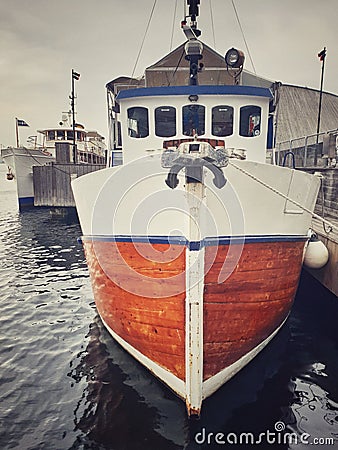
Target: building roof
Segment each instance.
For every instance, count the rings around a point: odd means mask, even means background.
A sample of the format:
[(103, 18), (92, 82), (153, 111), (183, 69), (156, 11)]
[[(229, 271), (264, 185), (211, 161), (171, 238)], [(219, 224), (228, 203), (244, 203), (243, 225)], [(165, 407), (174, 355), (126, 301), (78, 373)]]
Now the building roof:
[[(277, 110), (276, 111), (276, 142), (281, 142), (314, 134), (316, 133), (318, 117), (320, 91), (306, 87), (277, 83), (276, 82), (275, 86)], [(330, 93), (323, 92), (320, 126), (320, 131), (326, 131), (338, 129), (338, 95)]]

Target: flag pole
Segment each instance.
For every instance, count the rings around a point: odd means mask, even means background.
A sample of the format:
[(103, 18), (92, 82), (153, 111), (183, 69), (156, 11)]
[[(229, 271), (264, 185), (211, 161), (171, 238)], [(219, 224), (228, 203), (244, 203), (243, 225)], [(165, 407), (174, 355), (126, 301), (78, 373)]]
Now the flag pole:
[(73, 140), (73, 160), (74, 164), (77, 163), (77, 147), (76, 147), (75, 122), (75, 80), (79, 80), (80, 76), (80, 74), (73, 69), (72, 70), (72, 89), (71, 98), (72, 116), (72, 120)]
[(319, 103), (318, 112), (317, 125), (317, 129), (316, 146), (314, 158), (314, 163), (315, 167), (317, 165), (318, 153), (319, 134), (320, 130), (321, 113), (322, 105), (323, 85), (324, 77), (324, 73), (326, 54), (326, 46), (322, 51), (318, 53), (318, 58), (319, 56), (321, 63), (322, 61), (321, 76), (320, 88)]
[(19, 147), (19, 135), (18, 124), (18, 120), (19, 119), (15, 118), (16, 128), (16, 145), (18, 149)]
[(74, 75), (74, 71), (72, 68), (72, 95), (71, 93), (72, 99), (71, 103), (72, 111), (72, 119), (73, 139), (73, 163), (75, 164), (77, 161), (77, 151), (76, 146), (75, 127), (75, 86)]

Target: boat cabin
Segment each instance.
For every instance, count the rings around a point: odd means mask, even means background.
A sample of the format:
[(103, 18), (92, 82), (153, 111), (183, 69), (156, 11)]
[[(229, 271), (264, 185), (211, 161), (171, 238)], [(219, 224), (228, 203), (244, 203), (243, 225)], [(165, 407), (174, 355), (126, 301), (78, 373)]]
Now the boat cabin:
[[(95, 131), (87, 131), (81, 124), (76, 124), (75, 131), (75, 137), (78, 155), (77, 160), (80, 163), (101, 164), (105, 164), (105, 156), (106, 146), (104, 141), (104, 137)], [(72, 127), (59, 126), (61, 128), (51, 128), (37, 131), (43, 135), (43, 140), (42, 147), (53, 156), (55, 156), (55, 144), (59, 142), (69, 143), (72, 147), (74, 140), (74, 131)]]
[(268, 138), (269, 105), (272, 98), (271, 90), (265, 88), (236, 85), (230, 86), (205, 86), (181, 86), (155, 87), (120, 90), (116, 97), (118, 108), (116, 116), (116, 128), (118, 135), (117, 141), (123, 146), (123, 161), (126, 163), (152, 152), (160, 152), (169, 146), (175, 147), (188, 138), (193, 139), (218, 141), (218, 145), (232, 150), (246, 159), (265, 163)]

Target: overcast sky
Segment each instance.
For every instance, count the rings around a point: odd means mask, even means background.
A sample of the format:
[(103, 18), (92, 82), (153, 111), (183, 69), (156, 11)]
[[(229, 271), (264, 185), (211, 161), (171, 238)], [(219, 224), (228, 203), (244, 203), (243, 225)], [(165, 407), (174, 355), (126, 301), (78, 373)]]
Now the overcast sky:
[[(106, 83), (120, 75), (131, 76), (154, 2), (150, 0), (0, 0), (0, 145), (15, 145), (15, 116), (26, 121), (31, 128), (20, 128), (21, 143), (25, 143), (27, 136), (36, 134), (37, 129), (56, 126), (61, 118), (61, 112), (69, 110), (69, 96), (71, 88), (71, 68), (77, 71), (82, 75), (77, 84), (77, 121), (84, 124), (88, 129), (95, 129), (107, 137)], [(338, 94), (338, 0), (234, 0), (257, 74), (272, 80), (319, 89), (321, 65), (316, 54), (326, 45), (328, 51), (325, 68), (324, 90)], [(180, 25), (184, 12), (184, 0), (177, 0), (175, 28), (172, 40), (172, 29), (176, 0), (157, 0), (153, 17), (134, 76), (142, 75), (145, 67), (151, 65), (169, 52), (172, 43), (173, 49), (185, 41)], [(202, 31), (201, 40), (214, 48), (223, 55), (232, 45), (247, 52), (235, 15), (231, 0), (201, 0), (199, 26)], [(254, 71), (249, 58), (246, 54), (246, 70)]]

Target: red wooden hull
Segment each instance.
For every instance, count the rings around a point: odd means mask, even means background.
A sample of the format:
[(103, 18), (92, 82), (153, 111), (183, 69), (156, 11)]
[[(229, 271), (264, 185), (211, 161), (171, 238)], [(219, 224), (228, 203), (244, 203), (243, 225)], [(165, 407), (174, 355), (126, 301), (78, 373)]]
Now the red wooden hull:
[[(233, 363), (253, 349), (281, 325), (289, 313), (298, 284), (303, 254), (304, 242), (270, 242), (266, 243), (249, 243), (245, 244), (236, 268), (225, 282), (218, 284), (217, 279), (226, 258), (228, 250), (228, 246), (219, 246), (214, 262), (205, 277), (204, 298), (204, 353), (203, 378), (208, 379)], [(206, 261), (210, 255), (214, 259), (213, 252), (206, 248)], [(232, 260), (227, 260), (226, 264), (232, 265)]]
[[(89, 238), (83, 240), (98, 311), (108, 328), (140, 353), (181, 380), (186, 379), (186, 332), (187, 322), (185, 301), (186, 297), (185, 272), (187, 248), (183, 245), (120, 242), (100, 240), (96, 241)], [(205, 248), (205, 267), (203, 305), (203, 380), (207, 380), (237, 361), (264, 341), (281, 325), (289, 313), (298, 283), (305, 240), (293, 241), (282, 240), (275, 242), (245, 242), (236, 265), (228, 253), (229, 245), (209, 246)], [(226, 280), (219, 282), (220, 269), (228, 269), (233, 272)], [(156, 262), (151, 256), (156, 251)]]
[[(174, 248), (166, 244), (156, 244), (138, 243), (136, 247), (132, 242), (98, 242), (84, 241), (84, 247), (90, 272), (96, 305), (100, 315), (109, 328), (141, 353), (182, 380), (185, 378), (185, 257), (184, 247)], [(147, 258), (147, 254), (151, 253), (156, 250), (157, 259), (163, 254), (163, 262), (153, 262)], [(171, 290), (176, 294), (165, 296)]]

